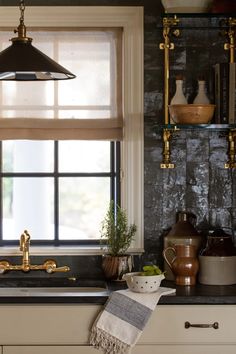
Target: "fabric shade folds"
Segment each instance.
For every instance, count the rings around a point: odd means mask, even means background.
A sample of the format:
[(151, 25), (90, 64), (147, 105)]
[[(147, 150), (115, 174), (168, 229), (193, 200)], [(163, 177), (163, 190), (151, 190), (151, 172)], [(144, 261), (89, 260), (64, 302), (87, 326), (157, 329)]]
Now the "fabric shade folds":
[(7, 118), (1, 119), (0, 117), (0, 140), (22, 140), (26, 139), (37, 140), (108, 140), (122, 140), (123, 134), (122, 124), (123, 125), (122, 119), (111, 118), (107, 119), (51, 119), (29, 118)]

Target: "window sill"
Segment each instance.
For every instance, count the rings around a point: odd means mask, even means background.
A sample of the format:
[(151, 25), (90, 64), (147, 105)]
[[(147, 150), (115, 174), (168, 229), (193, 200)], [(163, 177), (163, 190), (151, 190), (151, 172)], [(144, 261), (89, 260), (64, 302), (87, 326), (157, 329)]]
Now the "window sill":
[[(76, 247), (41, 247), (31, 246), (30, 249), (30, 255), (33, 256), (78, 256), (90, 256), (101, 255), (105, 253), (107, 253), (100, 249), (102, 248), (96, 246), (92, 247), (84, 246), (85, 247), (80, 246)], [(19, 247), (1, 247), (0, 253), (0, 257), (3, 256), (20, 256), (23, 254), (22, 253), (19, 249)], [(144, 249), (132, 248), (130, 249), (129, 249), (127, 253), (132, 254), (137, 254), (136, 255), (144, 253)]]

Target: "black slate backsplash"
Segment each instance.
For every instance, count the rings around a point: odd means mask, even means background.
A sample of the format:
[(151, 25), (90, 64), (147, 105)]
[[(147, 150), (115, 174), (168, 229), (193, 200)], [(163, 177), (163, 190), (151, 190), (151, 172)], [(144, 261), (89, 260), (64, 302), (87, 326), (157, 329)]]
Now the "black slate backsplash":
[[(156, 128), (156, 124), (162, 124), (164, 120), (163, 109), (163, 52), (159, 48), (159, 43), (163, 41), (162, 36), (160, 15), (163, 11), (161, 2), (156, 0), (66, 0), (27, 0), (26, 6), (79, 5), (144, 6), (145, 14), (144, 30), (145, 28), (144, 79), (145, 138), (144, 189), (145, 194), (144, 203), (144, 222), (145, 254), (142, 261), (153, 261), (158, 264), (162, 264), (163, 235), (175, 221), (177, 211), (184, 210), (193, 212), (197, 217), (197, 224), (200, 230), (212, 227), (236, 228), (236, 171), (223, 169), (227, 158), (227, 142), (225, 133), (215, 131), (199, 130), (179, 131), (174, 134), (171, 145), (172, 153), (172, 160), (176, 165), (176, 169), (164, 170), (160, 169), (160, 163), (162, 159), (162, 144), (161, 133)], [(185, 77), (185, 92), (190, 104), (197, 92), (197, 78), (203, 75), (207, 83), (207, 91), (212, 103), (214, 103), (214, 84), (213, 65), (217, 62), (228, 62), (228, 53), (223, 48), (225, 38), (219, 34), (217, 29), (208, 31), (206, 28), (209, 23), (213, 26), (218, 23), (219, 19), (208, 20), (207, 18), (184, 19), (184, 23), (200, 27), (196, 30), (183, 29), (179, 38), (173, 40), (175, 44), (175, 50), (171, 52), (170, 93), (171, 98), (175, 90), (175, 77), (178, 73)], [(73, 269), (71, 274), (82, 271), (84, 276), (86, 269), (94, 268), (94, 274), (100, 278), (100, 257), (86, 257), (86, 263), (89, 267), (80, 267), (84, 262), (84, 257), (58, 257), (60, 265), (71, 263)], [(15, 0), (1, 0), (0, 6), (18, 6), (19, 2)]]

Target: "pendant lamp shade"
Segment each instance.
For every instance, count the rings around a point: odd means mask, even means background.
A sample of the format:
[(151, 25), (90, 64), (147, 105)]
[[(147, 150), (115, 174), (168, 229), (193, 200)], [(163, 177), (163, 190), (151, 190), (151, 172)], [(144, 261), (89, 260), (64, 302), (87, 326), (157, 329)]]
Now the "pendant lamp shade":
[(13, 41), (11, 46), (7, 48), (0, 53), (0, 80), (17, 80), (22, 81), (45, 80), (57, 80), (70, 79), (75, 78), (75, 75), (54, 61), (46, 55), (33, 46), (30, 41)]
[(25, 8), (24, 1), (20, 1), (20, 10), (21, 12), (20, 23), (16, 31), (19, 37), (11, 38), (12, 43), (11, 46), (0, 52), (0, 80), (34, 81), (51, 80), (62, 80), (75, 78), (76, 76), (46, 55), (32, 45), (32, 38), (26, 37), (26, 27), (24, 24), (24, 12)]

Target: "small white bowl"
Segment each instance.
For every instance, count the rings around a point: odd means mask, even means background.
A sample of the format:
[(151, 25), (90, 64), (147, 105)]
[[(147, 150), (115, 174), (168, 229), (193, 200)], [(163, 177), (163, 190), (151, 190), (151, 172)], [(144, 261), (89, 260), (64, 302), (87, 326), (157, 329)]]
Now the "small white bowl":
[(149, 293), (156, 292), (160, 286), (161, 281), (166, 277), (163, 274), (159, 275), (147, 276), (143, 276), (138, 272), (133, 272), (131, 273), (127, 273), (123, 275), (123, 279), (126, 280), (127, 285), (130, 290), (134, 292), (143, 293)]

